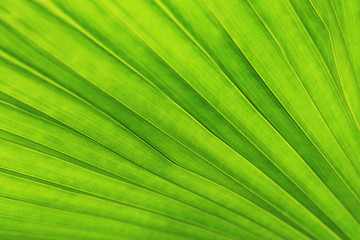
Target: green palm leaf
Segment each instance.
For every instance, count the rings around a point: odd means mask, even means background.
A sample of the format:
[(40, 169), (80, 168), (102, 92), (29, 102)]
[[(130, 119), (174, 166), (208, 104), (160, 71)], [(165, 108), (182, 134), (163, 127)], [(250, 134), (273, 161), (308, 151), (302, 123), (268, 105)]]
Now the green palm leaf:
[(272, 239), (360, 239), (360, 61), (359, 1), (354, 0), (343, 1), (327, 0), (228, 0), (224, 1), (206, 0), (124, 0), (95, 1), (83, 0), (4, 0), (0, 5), (0, 239)]

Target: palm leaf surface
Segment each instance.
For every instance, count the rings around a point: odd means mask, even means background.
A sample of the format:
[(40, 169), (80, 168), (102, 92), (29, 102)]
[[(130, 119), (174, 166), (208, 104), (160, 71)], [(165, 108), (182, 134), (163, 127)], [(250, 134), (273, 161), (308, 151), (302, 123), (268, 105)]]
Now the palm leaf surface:
[(0, 239), (358, 239), (360, 235), (360, 141), (359, 120), (360, 116), (359, 57), (360, 31), (355, 27), (359, 21), (360, 4), (355, 0), (342, 1), (322, 0), (251, 1), (239, 0), (215, 1), (166, 0), (92, 1), (7, 0), (0, 3), (0, 114), (0, 205)]

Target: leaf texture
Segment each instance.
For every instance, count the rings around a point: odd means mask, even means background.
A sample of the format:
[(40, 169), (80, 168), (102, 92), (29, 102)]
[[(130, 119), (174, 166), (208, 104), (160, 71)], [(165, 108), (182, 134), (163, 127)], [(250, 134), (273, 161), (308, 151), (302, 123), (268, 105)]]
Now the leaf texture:
[(93, 1), (83, 0), (4, 0), (0, 5), (0, 239), (262, 239), (347, 239), (360, 239), (360, 61), (360, 32), (357, 28), (360, 18), (360, 3), (355, 0), (273, 0), (229, 0), (225, 1), (205, 0), (124, 0)]

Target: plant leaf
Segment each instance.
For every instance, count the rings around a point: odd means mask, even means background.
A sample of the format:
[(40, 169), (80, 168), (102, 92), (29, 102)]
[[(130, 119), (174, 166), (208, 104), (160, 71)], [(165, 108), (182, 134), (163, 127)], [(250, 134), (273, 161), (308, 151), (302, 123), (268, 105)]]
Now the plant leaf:
[(356, 28), (358, 3), (354, 1), (291, 0), (287, 1), (248, 1), (178, 0), (86, 1), (13, 0), (0, 2), (0, 128), (0, 206), (0, 239), (357, 239), (360, 234), (360, 140), (359, 115), (360, 99), (358, 49), (360, 32)]

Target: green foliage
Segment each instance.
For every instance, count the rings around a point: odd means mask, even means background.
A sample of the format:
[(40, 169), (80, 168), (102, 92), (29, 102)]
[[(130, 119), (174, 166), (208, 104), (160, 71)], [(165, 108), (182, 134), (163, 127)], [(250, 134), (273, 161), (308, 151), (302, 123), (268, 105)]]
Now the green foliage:
[(50, 0), (2, 0), (0, 4), (0, 239), (30, 240), (35, 239), (122, 239), (137, 240), (216, 239), (321, 239), (360, 239), (360, 29), (360, 2), (356, 0)]

